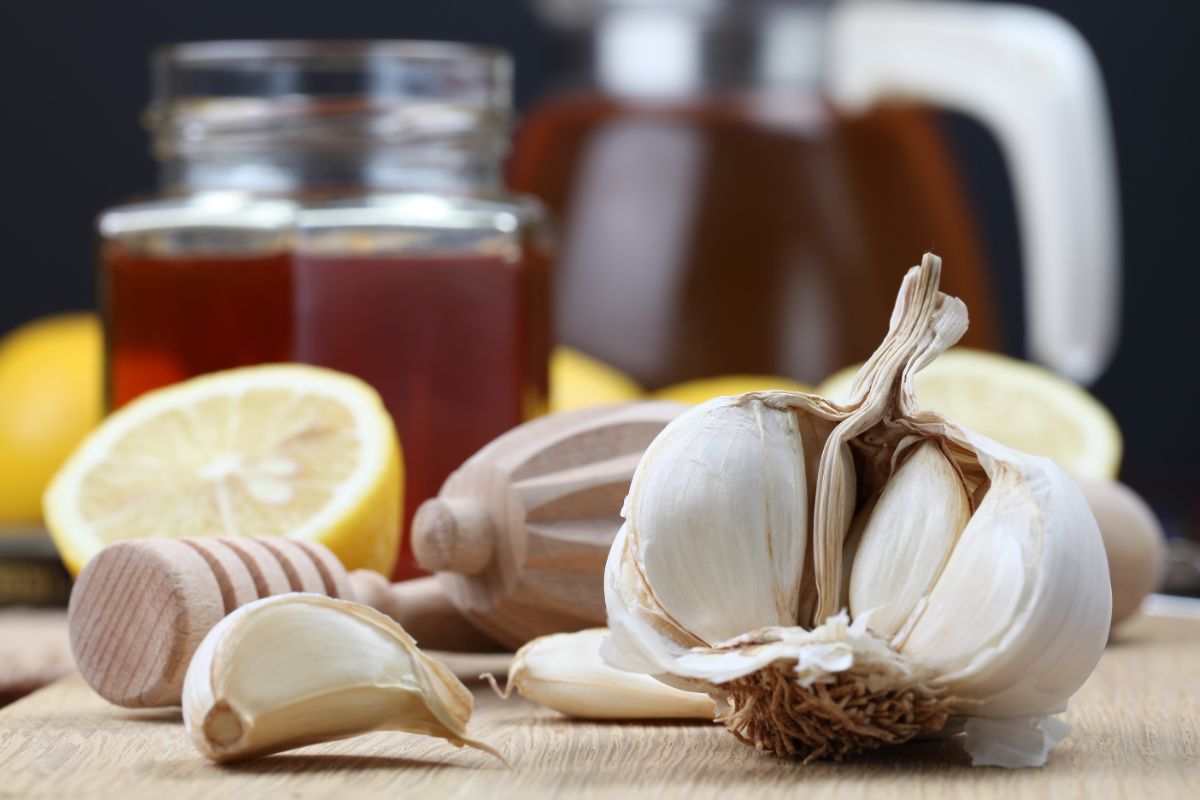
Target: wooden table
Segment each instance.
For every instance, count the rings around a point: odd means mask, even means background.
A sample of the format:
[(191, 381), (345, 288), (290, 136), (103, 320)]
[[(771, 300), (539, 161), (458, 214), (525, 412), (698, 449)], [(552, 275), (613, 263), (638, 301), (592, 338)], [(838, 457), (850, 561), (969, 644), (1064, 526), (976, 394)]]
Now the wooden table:
[(0, 708), (5, 705), (71, 672), (75, 668), (69, 646), (67, 619), (65, 609), (0, 608)]
[(1074, 729), (1042, 770), (972, 768), (955, 740), (914, 744), (843, 763), (804, 766), (753, 752), (717, 726), (702, 724), (606, 724), (572, 721), (517, 699), (503, 702), (480, 686), (472, 730), (507, 754), (511, 770), (476, 750), (457, 750), (437, 740), (396, 733), (379, 733), (227, 767), (212, 765), (194, 751), (182, 731), (178, 709), (127, 711), (104, 703), (74, 674), (0, 711), (0, 797), (241, 798), (274, 797), (515, 797), (564, 796), (618, 798), (640, 796), (691, 800), (778, 797), (849, 800), (883, 793), (916, 798), (1000, 798), (1055, 797), (1200, 798), (1200, 620), (1145, 615), (1124, 626), (1087, 684), (1074, 699), (1067, 717)]

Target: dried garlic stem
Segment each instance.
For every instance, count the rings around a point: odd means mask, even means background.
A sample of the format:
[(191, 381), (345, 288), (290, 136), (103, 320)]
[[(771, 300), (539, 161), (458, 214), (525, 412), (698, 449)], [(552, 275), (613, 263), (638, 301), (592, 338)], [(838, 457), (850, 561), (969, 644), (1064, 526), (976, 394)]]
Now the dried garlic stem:
[(816, 626), (838, 612), (841, 590), (843, 547), (854, 512), (857, 475), (850, 442), (876, 427), (917, 410), (912, 388), (912, 376), (960, 337), (967, 329), (967, 311), (961, 300), (938, 293), (942, 260), (927, 253), (921, 264), (905, 277), (885, 342), (864, 365), (854, 380), (847, 416), (829, 437), (822, 452), (813, 507), (813, 538), (814, 574), (819, 601), (815, 614), (807, 623)]

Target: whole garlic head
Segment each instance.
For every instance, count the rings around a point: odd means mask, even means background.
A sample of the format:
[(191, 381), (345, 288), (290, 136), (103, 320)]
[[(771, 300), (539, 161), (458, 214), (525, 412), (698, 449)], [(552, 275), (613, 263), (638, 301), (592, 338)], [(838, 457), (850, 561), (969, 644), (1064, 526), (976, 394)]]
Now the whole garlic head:
[(844, 755), (941, 731), (952, 721), (965, 720), (966, 748), (977, 765), (1040, 766), (1067, 726), (1053, 718), (1093, 670), (1106, 641), (1112, 607), (1105, 555), (1095, 519), (1073, 481), (1048, 459), (1022, 454), (961, 428), (936, 412), (916, 409), (912, 378), (966, 331), (966, 306), (937, 291), (941, 260), (930, 254), (904, 280), (886, 339), (856, 378), (852, 400), (844, 406), (808, 393), (764, 392), (714, 399), (675, 419), (647, 449), (635, 474), (606, 570), (606, 599), (611, 635), (603, 654), (617, 668), (651, 674), (680, 688), (702, 689), (727, 706), (721, 719), (737, 737), (759, 748), (809, 759)]

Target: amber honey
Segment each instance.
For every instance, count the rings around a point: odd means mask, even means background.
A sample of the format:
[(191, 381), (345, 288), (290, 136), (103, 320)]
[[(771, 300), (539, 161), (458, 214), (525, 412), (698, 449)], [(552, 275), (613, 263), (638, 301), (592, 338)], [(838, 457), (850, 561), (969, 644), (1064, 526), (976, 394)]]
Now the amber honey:
[[(454, 469), (494, 438), (546, 408), (549, 335), (544, 305), (546, 274), (545, 261), (532, 251), (520, 259), (481, 255), (435, 255), (341, 256), (297, 254), (295, 264), (297, 360), (350, 372), (368, 381), (380, 392), (398, 427), (407, 471), (405, 498), (406, 531), (418, 505), (433, 496)], [(397, 577), (417, 575), (407, 536)]]
[(866, 358), (881, 339), (902, 274), (929, 249), (945, 259), (944, 290), (965, 300), (973, 317), (964, 344), (988, 348), (999, 345), (989, 278), (967, 200), (935, 120), (918, 108), (892, 105), (855, 117), (838, 115), (815, 99), (784, 120), (768, 117), (753, 96), (637, 103), (583, 93), (550, 99), (532, 112), (519, 132), (509, 172), (514, 188), (540, 196), (562, 223), (562, 255), (556, 271), (558, 323), (560, 338), (627, 370), (650, 388), (698, 377), (738, 373), (777, 374), (815, 383), (840, 367)]
[(101, 283), (106, 321), (107, 395), (110, 408), (119, 407), (143, 393), (203, 373), (242, 366), (292, 359), (292, 284), (290, 256), (286, 253), (227, 255), (158, 255), (134, 253), (113, 240), (102, 247)]

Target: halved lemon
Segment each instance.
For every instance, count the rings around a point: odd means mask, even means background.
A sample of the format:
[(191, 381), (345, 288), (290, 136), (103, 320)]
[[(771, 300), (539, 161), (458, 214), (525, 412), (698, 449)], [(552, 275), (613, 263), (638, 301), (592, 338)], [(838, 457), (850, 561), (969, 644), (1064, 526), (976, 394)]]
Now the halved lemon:
[[(1079, 478), (1112, 479), (1117, 477), (1123, 450), (1122, 436), (1113, 417), (1103, 404), (1080, 386), (1040, 366), (998, 354), (966, 348), (954, 348), (939, 357), (917, 374), (915, 385), (919, 406), (940, 411), (966, 428), (1024, 452), (1047, 456)], [(823, 382), (816, 393), (835, 401), (846, 401), (858, 366), (843, 369)]]
[(349, 569), (364, 567), (390, 574), (399, 544), (403, 468), (395, 427), (375, 390), (357, 378), (325, 369), (295, 365), (269, 365), (216, 372), (149, 393), (112, 414), (80, 445), (54, 477), (44, 496), (44, 518), (65, 565), (76, 575), (91, 556), (112, 541), (139, 538), (249, 535), (284, 536), (321, 542), (335, 552)]

